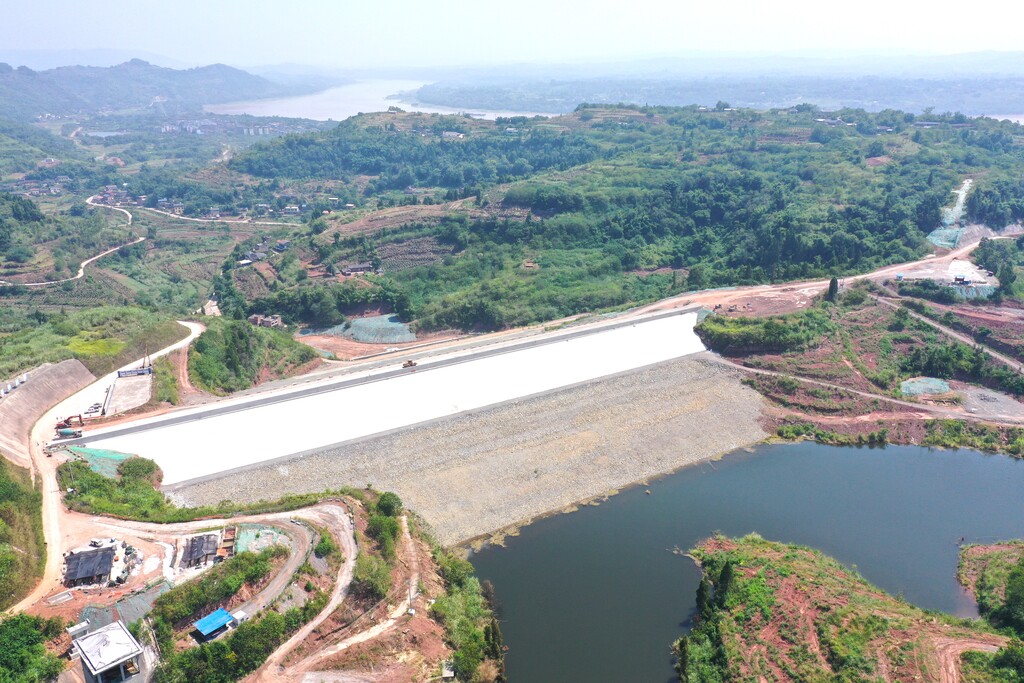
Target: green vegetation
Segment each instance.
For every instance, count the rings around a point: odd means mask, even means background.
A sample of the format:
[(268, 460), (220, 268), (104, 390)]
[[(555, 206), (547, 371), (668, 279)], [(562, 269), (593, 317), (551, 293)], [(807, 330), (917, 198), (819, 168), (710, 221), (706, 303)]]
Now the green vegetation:
[(212, 642), (168, 655), (157, 668), (154, 680), (158, 683), (191, 683), (197, 681), (208, 683), (226, 683), (238, 680), (255, 670), (265, 661), (267, 656), (283, 641), (287, 633), (285, 619), (281, 614), (269, 610), (259, 617), (243, 623), (228, 635)]
[(402, 510), (402, 501), (395, 493), (385, 492), (378, 499), (374, 506), (374, 510), (369, 519), (366, 532), (367, 536), (376, 541), (382, 558), (389, 563), (393, 563), (396, 557), (396, 547), (401, 531), (399, 520), (395, 518)]
[(996, 273), (1000, 284), (999, 291), (1001, 295), (1012, 297), (1019, 296), (1020, 290), (1018, 283), (1020, 272), (1024, 265), (1024, 238), (997, 240), (983, 238), (972, 254), (972, 258), (980, 265), (992, 272)]
[(59, 657), (46, 649), (45, 642), (62, 635), (65, 624), (61, 618), (46, 619), (25, 614), (17, 614), (12, 616), (0, 615), (0, 664), (0, 681), (7, 683), (36, 683), (55, 679), (64, 668), (65, 664)]
[[(719, 536), (706, 540), (691, 552), (703, 568), (704, 578), (697, 592), (697, 620), (691, 633), (675, 642), (679, 680), (685, 683), (724, 683), (728, 681), (754, 681), (782, 674), (790, 680), (819, 681), (864, 681), (880, 679), (884, 670), (886, 680), (911, 680), (921, 677), (920, 662), (928, 660), (930, 641), (924, 634), (935, 633), (947, 638), (978, 638), (987, 632), (983, 625), (923, 611), (884, 593), (838, 562), (807, 547), (769, 542), (754, 534), (737, 540)], [(821, 653), (810, 650), (809, 643), (817, 642)]]
[(504, 182), (550, 168), (564, 169), (586, 163), (597, 157), (599, 150), (595, 143), (580, 135), (562, 135), (556, 132), (536, 129), (524, 136), (509, 137), (501, 135), (469, 136), (465, 141), (440, 139), (444, 132), (461, 132), (463, 119), (455, 117), (440, 117), (435, 125), (435, 139), (427, 140), (420, 135), (364, 126), (359, 120), (346, 120), (333, 130), (312, 135), (288, 137), (265, 144), (233, 158), (230, 165), (234, 169), (265, 178), (332, 178), (365, 175), (376, 176), (366, 194), (389, 189), (403, 189), (410, 185), (459, 188), (480, 183)]
[(804, 438), (808, 438), (827, 445), (885, 445), (888, 440), (889, 430), (884, 428), (867, 434), (849, 435), (823, 429), (809, 422), (796, 421), (783, 424), (777, 428), (777, 434), (780, 438), (792, 440)]
[(393, 311), (406, 318), (412, 313), (407, 295), (393, 280), (383, 277), (373, 277), (369, 282), (369, 286), (353, 283), (345, 283), (326, 286), (313, 286), (284, 290), (259, 298), (248, 304), (240, 303), (249, 313), (276, 312), (289, 322), (300, 322), (319, 327), (330, 327), (344, 322), (346, 315), (364, 309), (369, 306), (379, 306)]
[[(1018, 617), (1024, 616), (1024, 592), (1020, 592), (1023, 587), (1020, 583), (1024, 558), (1024, 540), (997, 543), (990, 546), (966, 545), (961, 548), (958, 575), (959, 582), (973, 592), (981, 613), (999, 622), (1001, 615), (1013, 614)], [(1007, 598), (1011, 596), (1009, 590), (1012, 584), (1014, 588), (1012, 597), (1017, 603), (1007, 609)], [(1020, 631), (1024, 634), (1024, 621), (1021, 621)]]
[(61, 464), (58, 471), (59, 480), (63, 489), (73, 488), (73, 492), (65, 494), (64, 502), (70, 509), (86, 513), (164, 523), (181, 522), (205, 518), (285, 511), (313, 505), (322, 499), (337, 495), (348, 495), (362, 501), (365, 496), (361, 490), (352, 489), (327, 490), (321, 493), (288, 495), (276, 501), (261, 501), (254, 503), (242, 503), (226, 500), (217, 505), (192, 508), (180, 508), (175, 506), (158, 490), (159, 472), (154, 462), (143, 458), (131, 458), (120, 463), (118, 479), (111, 479), (92, 471), (84, 461), (76, 460)]
[(32, 315), (35, 325), (29, 325), (14, 312), (0, 310), (0, 328), (6, 324), (15, 329), (11, 334), (0, 335), (0, 376), (7, 376), (30, 369), (44, 363), (77, 358), (95, 375), (105, 374), (145, 355), (147, 349), (160, 349), (188, 335), (187, 328), (156, 313), (133, 307), (101, 307), (68, 314), (48, 315), (37, 311)]
[(403, 508), (403, 504), (398, 495), (392, 492), (384, 492), (379, 497), (375, 504), (375, 508), (378, 514), (384, 515), (390, 517), (395, 517), (399, 515)]
[[(431, 609), (432, 615), (444, 626), (448, 643), (454, 651), (453, 660), (456, 676), (459, 681), (472, 681), (481, 663), (486, 659), (502, 662), (502, 636), (498, 621), (483, 594), (479, 580), (473, 576), (473, 566), (467, 561), (456, 557), (438, 547), (433, 553), (446, 587), (447, 593), (437, 599)], [(503, 675), (499, 675), (499, 680), (504, 680)]]
[[(254, 587), (270, 573), (272, 561), (276, 558), (287, 556), (290, 552), (285, 546), (274, 545), (258, 553), (246, 552), (238, 554), (204, 572), (200, 577), (177, 586), (157, 598), (151, 616), (153, 622), (162, 621), (172, 628), (180, 628), (229, 600), (244, 586)], [(160, 643), (162, 652), (174, 649), (163, 647), (168, 643)], [(157, 632), (166, 630), (155, 626)]]
[(996, 427), (980, 423), (957, 420), (928, 420), (926, 424), (926, 433), (921, 445), (948, 448), (968, 448), (991, 452), (1005, 453), (1017, 458), (1024, 457), (1024, 429), (1013, 427)]
[(180, 400), (177, 373), (175, 366), (167, 357), (160, 357), (153, 364), (153, 377), (152, 402), (158, 403), (165, 402), (176, 406)]
[(14, 465), (0, 456), (0, 609), (6, 609), (29, 591), (42, 572), (45, 561), (45, 543), (43, 537), (40, 494), (32, 485), (29, 472)]
[(946, 379), (954, 378), (994, 387), (1017, 396), (1024, 394), (1024, 377), (992, 358), (979, 348), (972, 348), (962, 343), (954, 342), (949, 344), (933, 343), (913, 348), (900, 362), (900, 368), (908, 376), (922, 375)]
[(332, 557), (338, 552), (338, 545), (328, 530), (324, 529), (320, 531), (319, 539), (314, 548), (314, 552), (316, 556), (321, 558)]
[(965, 652), (961, 659), (961, 667), (962, 679), (965, 683), (1021, 683), (1024, 679), (1024, 646), (1019, 641), (1010, 644), (996, 653), (990, 653), (971, 651)]
[[(350, 189), (360, 173), (373, 177), (363, 193), (383, 205), (428, 203), (474, 197), (476, 212), (471, 220), (464, 204), (436, 222), (411, 222), (367, 236), (326, 240), (313, 233), (301, 241), (324, 267), (373, 258), (396, 245), (427, 238), (451, 250), (431, 263), (388, 271), (388, 276), (404, 293), (408, 312), (422, 327), (497, 328), (647, 300), (690, 289), (840, 274), (910, 259), (925, 249), (924, 235), (939, 224), (947, 193), (965, 175), (987, 170), (982, 187), (1024, 169), (1024, 159), (1008, 125), (980, 119), (967, 122), (967, 128), (912, 129), (913, 116), (891, 111), (875, 114), (854, 110), (838, 112), (857, 126), (822, 126), (816, 108), (804, 105), (794, 111), (702, 110), (695, 108), (583, 107), (573, 115), (551, 120), (521, 120), (513, 133), (503, 124), (399, 114), (353, 118), (331, 131), (296, 136), (254, 146), (233, 160), (234, 169), (269, 178), (341, 178), (340, 188)], [(465, 132), (465, 139), (442, 138), (442, 131)], [(410, 195), (397, 193), (408, 186), (423, 188)], [(315, 320), (309, 312), (294, 319)], [(515, 181), (508, 190), (496, 184)]]
[(196, 385), (214, 393), (222, 394), (249, 388), (265, 377), (283, 378), (318, 357), (313, 349), (297, 342), (285, 331), (254, 326), (245, 321), (211, 317), (205, 330), (194, 343), (189, 356), (189, 370), (192, 380)]
[(360, 553), (357, 557), (353, 575), (352, 588), (354, 593), (375, 602), (384, 599), (387, 595), (391, 586), (391, 569), (388, 563), (379, 557), (368, 553)]
[(835, 331), (835, 326), (831, 321), (827, 310), (818, 308), (791, 315), (761, 318), (743, 317), (732, 318), (714, 315), (706, 317), (694, 330), (707, 347), (723, 353), (772, 353), (798, 350), (816, 345), (824, 335)]

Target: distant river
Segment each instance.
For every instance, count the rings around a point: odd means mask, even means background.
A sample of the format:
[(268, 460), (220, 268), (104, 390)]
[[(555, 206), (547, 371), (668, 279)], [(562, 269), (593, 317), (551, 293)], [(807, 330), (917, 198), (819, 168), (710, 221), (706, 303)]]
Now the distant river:
[[(412, 93), (424, 85), (423, 81), (393, 80), (372, 80), (341, 86), (304, 96), (210, 105), (204, 107), (205, 111), (218, 114), (247, 114), (257, 116), (275, 116), (321, 120), (343, 120), (360, 113), (387, 111), (390, 106), (398, 106), (405, 110), (430, 113), (457, 114), (468, 111), (443, 106), (417, 103), (408, 98), (398, 100), (394, 96), (402, 92)], [(501, 116), (536, 115), (528, 112), (473, 110), (467, 112), (479, 118), (492, 119)]]
[(509, 680), (515, 683), (665, 683), (673, 678), (669, 645), (689, 628), (700, 574), (690, 559), (669, 552), (674, 546), (686, 550), (717, 530), (732, 536), (758, 532), (767, 539), (809, 545), (856, 567), (867, 580), (922, 607), (964, 616), (976, 616), (976, 606), (955, 582), (959, 540), (988, 541), (1024, 536), (1024, 461), (970, 451), (941, 451), (915, 447), (841, 448), (805, 443), (759, 447), (752, 453), (740, 452), (626, 491), (597, 506), (540, 520), (507, 540), (507, 548), (489, 547), (471, 557), (480, 577), (494, 583), (508, 654)]

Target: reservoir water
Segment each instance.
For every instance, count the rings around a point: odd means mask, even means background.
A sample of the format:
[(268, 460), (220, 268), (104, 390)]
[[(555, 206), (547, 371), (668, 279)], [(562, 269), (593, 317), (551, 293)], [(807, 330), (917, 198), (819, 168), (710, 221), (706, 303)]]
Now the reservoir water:
[(857, 569), (868, 581), (921, 607), (964, 616), (976, 616), (976, 607), (955, 581), (959, 541), (984, 542), (1024, 536), (1024, 461), (967, 451), (943, 451), (917, 447), (841, 448), (806, 443), (764, 446), (681, 471), (570, 514), (545, 518), (507, 539), (507, 547), (488, 547), (471, 557), (479, 576), (494, 584), (506, 643), (509, 680), (513, 683), (668, 682), (673, 676), (668, 646), (689, 627), (700, 573), (690, 559), (670, 552), (675, 547), (685, 550), (717, 531), (733, 536), (756, 532), (769, 539), (812, 546)]
[(398, 97), (399, 93), (413, 93), (426, 83), (419, 81), (397, 80), (373, 80), (354, 83), (303, 96), (206, 105), (204, 110), (212, 113), (231, 115), (246, 114), (257, 116), (273, 116), (340, 121), (360, 113), (387, 111), (390, 106), (397, 106), (407, 111), (448, 114), (458, 114), (466, 111), (480, 118), (493, 119), (499, 116), (535, 115), (532, 113), (473, 109), (469, 110), (415, 102), (413, 95)]

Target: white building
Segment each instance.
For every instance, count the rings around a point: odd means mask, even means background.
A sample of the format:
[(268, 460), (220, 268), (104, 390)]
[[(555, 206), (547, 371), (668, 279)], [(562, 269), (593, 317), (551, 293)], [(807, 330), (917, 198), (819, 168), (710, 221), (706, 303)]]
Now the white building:
[(132, 636), (123, 622), (117, 621), (74, 640), (73, 647), (82, 660), (86, 683), (117, 683), (124, 681), (143, 680), (140, 661), (143, 651), (137, 640)]

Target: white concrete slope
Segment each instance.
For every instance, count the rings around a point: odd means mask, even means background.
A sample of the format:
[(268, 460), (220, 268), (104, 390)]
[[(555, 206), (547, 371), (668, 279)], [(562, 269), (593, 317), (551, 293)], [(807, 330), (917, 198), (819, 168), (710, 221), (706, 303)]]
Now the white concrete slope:
[(155, 460), (163, 471), (165, 484), (173, 484), (256, 463), (540, 393), (702, 351), (704, 347), (694, 333), (696, 312), (654, 319), (595, 333), (479, 358), (430, 370), (431, 360), (422, 361), (416, 371), (383, 380), (282, 401), (129, 434), (88, 436), (88, 445), (141, 455)]

